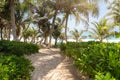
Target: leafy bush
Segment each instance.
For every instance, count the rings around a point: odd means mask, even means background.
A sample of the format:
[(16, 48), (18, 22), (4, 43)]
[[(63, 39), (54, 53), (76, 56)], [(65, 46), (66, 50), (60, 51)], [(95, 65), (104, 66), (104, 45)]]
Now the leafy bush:
[(0, 79), (3, 80), (30, 80), (31, 74), (30, 76), (30, 72), (34, 69), (32, 65), (31, 67), (31, 62), (27, 59), (26, 59), (23, 57), (22, 56), (20, 57), (14, 56), (16, 55), (7, 56), (3, 55), (5, 56), (0, 56)]
[(97, 75), (95, 75), (95, 80), (116, 80), (116, 79), (112, 77), (110, 73), (106, 73), (106, 75), (104, 75), (101, 73), (97, 73)]
[(63, 42), (60, 46), (61, 51), (65, 51), (66, 49), (66, 44), (63, 44)]
[[(97, 73), (100, 72), (105, 73), (110, 72), (111, 75), (117, 79), (120, 79), (120, 74), (119, 76), (120, 72), (120, 44), (118, 43), (108, 43), (92, 42), (84, 42), (80, 43), (71, 42), (67, 43), (65, 46), (65, 44), (61, 45), (65, 47), (64, 48), (65, 49), (64, 51), (66, 54), (67, 55), (74, 58), (75, 62), (75, 64), (80, 70), (81, 71), (88, 75), (92, 78), (94, 78)], [(62, 48), (63, 48), (62, 46), (61, 48)], [(62, 51), (63, 49), (61, 49)]]
[(26, 43), (15, 41), (2, 40), (1, 42), (0, 40), (0, 52), (2, 52), (14, 54), (20, 56), (21, 55), (34, 53), (38, 52), (39, 47), (37, 45), (30, 43)]

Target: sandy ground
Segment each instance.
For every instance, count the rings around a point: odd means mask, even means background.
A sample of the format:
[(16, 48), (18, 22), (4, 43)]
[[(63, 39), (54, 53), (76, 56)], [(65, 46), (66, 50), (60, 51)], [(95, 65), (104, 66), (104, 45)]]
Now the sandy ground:
[(38, 52), (40, 53), (33, 54), (29, 56), (26, 57), (32, 61), (32, 65), (36, 68), (35, 69), (32, 73), (32, 77), (31, 80), (81, 80), (80, 77), (76, 76), (75, 67), (73, 67), (72, 62), (65, 57), (61, 55), (60, 50), (58, 49), (42, 49)]

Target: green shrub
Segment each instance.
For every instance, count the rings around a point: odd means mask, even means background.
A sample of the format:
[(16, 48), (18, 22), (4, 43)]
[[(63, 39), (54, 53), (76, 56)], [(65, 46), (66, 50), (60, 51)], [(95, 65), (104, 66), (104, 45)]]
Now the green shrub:
[(0, 52), (2, 52), (9, 53), (10, 55), (10, 53), (16, 55), (20, 56), (21, 55), (34, 53), (38, 52), (39, 47), (37, 45), (30, 43), (26, 43), (17, 41), (13, 41), (4, 40), (0, 41)]
[[(84, 42), (80, 43), (70, 42), (68, 43), (67, 43), (64, 49), (65, 49), (64, 51), (66, 54), (67, 55), (74, 58), (75, 62), (75, 66), (79, 68), (81, 72), (82, 72), (88, 75), (92, 78), (94, 78), (97, 73), (97, 72), (101, 72), (105, 73), (110, 72), (111, 75), (117, 79), (120, 79), (120, 74), (119, 76), (120, 72), (120, 44), (118, 43), (108, 43), (92, 42)], [(64, 43), (63, 45), (65, 45)]]
[(95, 80), (116, 80), (116, 79), (112, 77), (110, 73), (106, 73), (106, 75), (104, 75), (101, 73), (97, 73), (97, 75), (95, 75)]
[(27, 59), (26, 59), (23, 57), (22, 56), (20, 57), (14, 56), (16, 55), (7, 56), (3, 55), (5, 56), (0, 56), (0, 80), (30, 80), (30, 76), (31, 78), (30, 72), (34, 69), (32, 65), (31, 67), (31, 62)]
[(60, 46), (61, 51), (65, 51), (66, 49), (66, 44), (63, 44), (63, 42)]

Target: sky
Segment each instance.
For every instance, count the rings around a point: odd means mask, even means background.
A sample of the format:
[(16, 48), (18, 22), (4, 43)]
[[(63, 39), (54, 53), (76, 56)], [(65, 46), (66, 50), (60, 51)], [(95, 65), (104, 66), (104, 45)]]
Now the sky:
[[(90, 26), (89, 24), (88, 29), (89, 27), (93, 27), (91, 24), (91, 22), (98, 21), (102, 18), (108, 13), (108, 11), (107, 6), (109, 5), (102, 0), (100, 0), (99, 5), (99, 17), (98, 18), (94, 18), (90, 16), (89, 19), (90, 23), (89, 21)], [(81, 21), (80, 23), (76, 25), (75, 23), (75, 19), (72, 15), (70, 18), (69, 16), (68, 28), (69, 26), (68, 30), (70, 31), (74, 29), (75, 28), (79, 30), (83, 30), (86, 29), (84, 23), (83, 25)]]

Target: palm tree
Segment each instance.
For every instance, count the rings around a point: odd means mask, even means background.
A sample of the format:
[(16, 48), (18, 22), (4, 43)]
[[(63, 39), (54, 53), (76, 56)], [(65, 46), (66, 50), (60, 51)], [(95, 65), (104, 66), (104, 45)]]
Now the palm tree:
[(83, 32), (84, 31), (78, 31), (77, 29), (73, 29), (75, 30), (70, 31), (77, 43), (78, 41), (79, 43), (79, 39)]
[[(28, 25), (32, 23), (31, 15), (32, 11), (33, 8), (32, 8), (34, 5), (34, 0), (24, 0), (21, 2), (18, 0), (16, 1), (15, 12), (15, 17), (16, 31), (16, 35), (18, 40), (20, 36), (20, 34), (22, 31), (21, 30), (27, 29), (25, 28), (26, 26), (24, 25), (28, 24)], [(25, 17), (23, 17), (27, 14), (29, 16)]]
[(11, 22), (11, 27), (12, 25), (11, 29), (12, 27), (13, 40), (16, 40), (17, 38), (16, 34), (16, 30), (15, 17), (15, 0), (10, 0), (10, 10)]
[(44, 39), (44, 44), (47, 44), (47, 40), (50, 32), (50, 28), (51, 24), (49, 20), (52, 18), (53, 14), (51, 14), (52, 10), (51, 12), (50, 7), (51, 3), (48, 3), (48, 1), (44, 1), (40, 3), (42, 4), (39, 6), (34, 6), (34, 8), (36, 11), (33, 17), (33, 23), (38, 25), (38, 30), (40, 34), (41, 32), (40, 38), (41, 36), (41, 40), (40, 42), (41, 44)]
[(63, 21), (58, 17), (57, 18), (56, 23), (54, 29), (54, 31), (52, 35), (55, 40), (55, 47), (57, 44), (58, 38), (60, 37), (63, 26), (64, 25), (61, 25)]
[(57, 0), (53, 1), (51, 6), (52, 6), (54, 13), (52, 23), (52, 28), (50, 30), (50, 35), (49, 33), (50, 37), (49, 42), (47, 48), (50, 48), (51, 44), (52, 36), (53, 31), (54, 33), (55, 22), (57, 15), (59, 11), (60, 10), (61, 10), (64, 3), (63, 4), (63, 0)]
[[(120, 9), (119, 9), (120, 8), (120, 0), (114, 0), (111, 4), (108, 9), (110, 9), (110, 12), (107, 14), (107, 16), (112, 16), (112, 20), (114, 20), (115, 23), (116, 23), (117, 26), (119, 26), (120, 25)], [(119, 29), (120, 29), (120, 28)], [(120, 31), (120, 30), (119, 31)]]
[[(67, 30), (68, 20), (70, 15), (74, 15), (76, 19), (77, 22), (81, 21), (80, 20), (84, 22), (86, 25), (88, 21), (89, 13), (91, 11), (94, 17), (95, 16), (98, 14), (98, 7), (96, 2), (95, 4), (96, 0), (91, 1), (83, 0), (65, 0), (65, 4), (63, 5), (65, 5), (63, 11), (65, 14), (66, 21), (65, 26), (65, 35), (66, 39), (65, 39), (67, 43)], [(86, 17), (81, 17), (84, 16)]]
[(120, 23), (120, 8), (119, 10), (120, 6), (120, 0), (114, 0), (111, 4), (108, 9), (110, 9), (109, 15), (112, 15), (113, 18), (116, 23)]
[(59, 37), (59, 38), (61, 41), (62, 44), (64, 39), (65, 41), (65, 33), (63, 32), (62, 31)]
[(9, 15), (10, 11), (10, 8), (9, 10), (10, 6), (10, 0), (1, 0), (0, 5), (1, 11), (0, 12), (0, 16), (1, 20), (3, 20), (2, 24), (3, 24), (2, 28), (3, 26), (3, 32), (4, 36), (8, 37), (6, 38), (9, 39), (10, 39), (10, 32), (11, 28), (10, 25), (11, 27), (10, 22), (10, 13)]
[(100, 42), (104, 41), (102, 40), (105, 39), (113, 35), (114, 35), (114, 31), (112, 29), (114, 28), (115, 24), (111, 23), (110, 22), (109, 24), (107, 19), (102, 19), (101, 21), (92, 23), (94, 26), (95, 27), (90, 29), (92, 30), (90, 32), (92, 37), (96, 39), (99, 39)]

